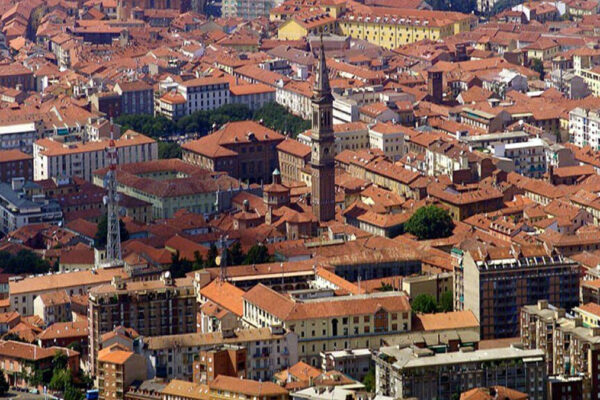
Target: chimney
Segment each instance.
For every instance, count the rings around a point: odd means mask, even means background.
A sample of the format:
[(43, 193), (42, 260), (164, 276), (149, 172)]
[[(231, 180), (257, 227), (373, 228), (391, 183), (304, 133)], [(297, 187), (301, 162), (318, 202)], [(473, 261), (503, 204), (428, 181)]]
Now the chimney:
[(537, 303), (538, 309), (539, 310), (544, 310), (548, 308), (548, 300), (538, 300), (538, 305)]

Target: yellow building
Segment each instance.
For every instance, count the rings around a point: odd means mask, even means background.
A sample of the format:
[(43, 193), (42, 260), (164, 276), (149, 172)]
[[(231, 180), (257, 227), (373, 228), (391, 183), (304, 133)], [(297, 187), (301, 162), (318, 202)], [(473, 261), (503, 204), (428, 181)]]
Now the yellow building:
[(319, 35), (320, 33), (335, 32), (336, 26), (336, 18), (320, 8), (310, 10), (298, 13), (293, 15), (278, 27), (278, 40), (300, 40), (310, 35)]
[(386, 336), (411, 331), (411, 309), (406, 295), (398, 292), (384, 292), (376, 294), (335, 297), (313, 301), (297, 301), (276, 292), (260, 283), (244, 294), (244, 310), (243, 321), (247, 326), (258, 327), (280, 325), (285, 329), (295, 332), (298, 336), (298, 357), (314, 366), (320, 363), (320, 352), (353, 348), (366, 348), (375, 349), (379, 347), (382, 339)]
[(582, 318), (582, 322), (585, 327), (600, 327), (600, 305), (593, 303), (588, 303), (577, 307), (573, 308), (574, 313)]
[(366, 40), (374, 44), (390, 49), (398, 47), (425, 39), (438, 40), (461, 32), (470, 31), (474, 21), (473, 16), (459, 13), (422, 10), (396, 9), (374, 8), (371, 13), (365, 14), (353, 12), (348, 12), (338, 20), (338, 33), (358, 39)]

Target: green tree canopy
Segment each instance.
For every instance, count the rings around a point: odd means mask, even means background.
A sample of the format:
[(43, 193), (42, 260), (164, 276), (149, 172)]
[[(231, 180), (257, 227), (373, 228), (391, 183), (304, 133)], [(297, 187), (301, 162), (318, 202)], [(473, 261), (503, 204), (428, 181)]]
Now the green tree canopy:
[[(107, 215), (103, 215), (100, 220), (97, 226), (97, 230), (94, 241), (95, 247), (99, 249), (105, 249), (107, 242)], [(123, 221), (119, 219), (120, 233), (120, 237), (122, 242), (129, 240), (129, 233), (127, 230)]]
[(452, 291), (447, 291), (441, 294), (438, 305), (438, 311), (443, 312), (449, 312), (453, 311), (454, 304), (453, 293)]
[(0, 371), (0, 396), (3, 396), (8, 392), (9, 388), (9, 384), (6, 378), (4, 371)]
[(413, 299), (412, 306), (412, 310), (417, 313), (435, 313), (437, 310), (437, 306), (435, 298), (427, 294), (420, 294)]
[(298, 134), (311, 128), (311, 122), (303, 119), (288, 112), (286, 108), (276, 103), (268, 103), (254, 113), (254, 120), (262, 120), (264, 125), (270, 128), (281, 132), (290, 134), (293, 137), (297, 136)]
[(428, 206), (424, 206), (418, 209), (405, 224), (405, 231), (414, 235), (420, 240), (436, 239), (450, 236), (454, 227), (454, 223), (446, 210), (432, 205)]
[(239, 265), (243, 263), (245, 257), (243, 253), (241, 248), (241, 244), (237, 241), (231, 245), (228, 251), (228, 264), (233, 265)]
[(243, 264), (247, 265), (254, 264), (260, 264), (270, 262), (271, 260), (267, 247), (261, 244), (256, 244), (251, 247), (246, 256), (244, 260)]
[(180, 145), (175, 142), (166, 142), (158, 141), (158, 155), (159, 159), (164, 159), (181, 158), (182, 154), (182, 150)]
[(49, 262), (30, 250), (25, 249), (20, 251), (15, 255), (5, 251), (0, 251), (0, 265), (5, 273), (16, 274), (36, 274), (49, 272), (52, 268)]
[(375, 372), (375, 368), (371, 367), (363, 379), (363, 383), (366, 391), (371, 393), (375, 391), (376, 387)]

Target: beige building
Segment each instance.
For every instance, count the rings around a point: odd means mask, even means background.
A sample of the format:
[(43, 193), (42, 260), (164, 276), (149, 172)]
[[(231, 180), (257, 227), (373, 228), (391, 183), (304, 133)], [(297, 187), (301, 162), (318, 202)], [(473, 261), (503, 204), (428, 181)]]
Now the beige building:
[(388, 122), (381, 122), (376, 124), (369, 126), (369, 147), (373, 149), (379, 149), (389, 158), (394, 161), (398, 161), (405, 153), (405, 144), (403, 131), (408, 129), (400, 125), (395, 125)]
[(25, 316), (34, 314), (34, 300), (38, 297), (46, 293), (51, 293), (60, 290), (65, 290), (69, 296), (86, 294), (93, 287), (99, 285), (109, 283), (116, 276), (126, 279), (128, 275), (123, 268), (113, 268), (109, 269), (99, 269), (95, 271), (88, 270), (65, 273), (57, 273), (50, 275), (44, 275), (12, 280), (9, 283), (9, 289), (10, 311), (16, 311)]
[(318, 299), (301, 301), (292, 299), (276, 292), (260, 283), (244, 294), (244, 322), (249, 326), (258, 327), (279, 325), (298, 334), (298, 357), (314, 366), (321, 364), (320, 352), (351, 348), (378, 348), (383, 337), (409, 331), (411, 327), (411, 311), (407, 296), (394, 292)]
[[(366, 149), (370, 148), (369, 131), (367, 124), (360, 121), (352, 122), (336, 124), (333, 125), (335, 140), (335, 153), (336, 155), (345, 150), (355, 150)], [(308, 146), (311, 144), (311, 131), (309, 130), (298, 135), (298, 141)]]
[(448, 272), (432, 275), (423, 275), (406, 277), (402, 279), (402, 290), (406, 292), (412, 300), (419, 295), (424, 294), (430, 295), (438, 301), (439, 301), (442, 295), (447, 292), (452, 292), (453, 288), (453, 273)]
[(98, 358), (98, 379), (99, 399), (104, 400), (121, 400), (125, 398), (124, 394), (132, 383), (137, 380), (142, 381), (146, 379), (146, 360), (141, 356), (125, 349), (118, 345), (106, 348), (100, 351)]
[(56, 291), (45, 293), (35, 298), (34, 303), (34, 314), (42, 319), (46, 325), (50, 325), (56, 322), (68, 322), (72, 320), (71, 307), (71, 300), (65, 289)]
[[(66, 176), (72, 177), (76, 176), (91, 181), (93, 171), (98, 169), (107, 167), (109, 162), (105, 149), (109, 146), (110, 140), (106, 139), (84, 143), (65, 143), (52, 138), (44, 138), (36, 141), (33, 146), (34, 168), (34, 181), (48, 179), (55, 177)], [(133, 131), (129, 130), (118, 139), (114, 141), (118, 156), (118, 163), (123, 164), (154, 160), (158, 158), (158, 146), (155, 140)]]

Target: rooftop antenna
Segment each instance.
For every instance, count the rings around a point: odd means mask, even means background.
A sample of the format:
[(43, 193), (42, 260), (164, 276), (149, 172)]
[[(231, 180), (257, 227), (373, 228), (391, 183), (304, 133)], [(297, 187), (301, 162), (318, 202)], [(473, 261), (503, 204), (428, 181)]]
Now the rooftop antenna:
[(228, 238), (228, 235), (221, 235), (219, 240), (220, 246), (222, 250), (221, 252), (221, 256), (217, 258), (217, 263), (220, 268), (220, 281), (221, 283), (225, 282), (227, 278), (226, 274), (227, 260), (227, 249), (226, 242)]
[(109, 169), (104, 179), (104, 186), (108, 194), (104, 196), (103, 201), (107, 208), (107, 234), (106, 257), (106, 262), (107, 266), (116, 266), (122, 264), (119, 211), (118, 204), (120, 197), (117, 191), (116, 170), (118, 159), (118, 155), (114, 138), (114, 126), (111, 124), (110, 138), (109, 145), (106, 149), (107, 157), (109, 165)]

